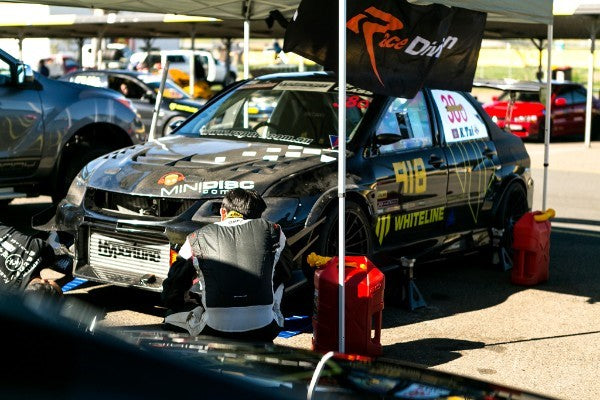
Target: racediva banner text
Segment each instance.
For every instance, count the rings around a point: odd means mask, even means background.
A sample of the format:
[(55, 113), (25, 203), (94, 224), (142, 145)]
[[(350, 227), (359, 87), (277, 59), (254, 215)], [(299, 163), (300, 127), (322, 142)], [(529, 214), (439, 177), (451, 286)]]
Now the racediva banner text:
[[(436, 4), (422, 6), (410, 4), (406, 0), (382, 1), (370, 0), (348, 2), (346, 28), (347, 46), (347, 82), (356, 86), (381, 94), (412, 98), (422, 86), (439, 89), (471, 91), (486, 20), (486, 13)], [(337, 71), (338, 64), (337, 3), (330, 1), (302, 0), (295, 15), (286, 30), (283, 51), (295, 53), (322, 65), (329, 70)]]

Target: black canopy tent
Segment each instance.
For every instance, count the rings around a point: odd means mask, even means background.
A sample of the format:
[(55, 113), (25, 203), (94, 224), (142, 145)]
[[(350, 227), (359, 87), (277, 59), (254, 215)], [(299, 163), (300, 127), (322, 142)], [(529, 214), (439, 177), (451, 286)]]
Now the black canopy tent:
[[(299, 0), (228, 0), (180, 0), (176, 2), (165, 0), (146, 0), (135, 2), (120, 0), (47, 0), (38, 2), (44, 4), (76, 7), (99, 8), (110, 10), (124, 10), (181, 14), (220, 18), (236, 18), (244, 21), (245, 50), (249, 36), (249, 24), (251, 18), (266, 18), (271, 10), (278, 9), (289, 19), (299, 4)], [(508, 22), (546, 24), (548, 41), (548, 76), (550, 76), (553, 12), (552, 0), (502, 0), (413, 0), (412, 3), (421, 4), (437, 3), (452, 7), (460, 7), (488, 13), (488, 21), (498, 20)], [(346, 72), (345, 46), (346, 42), (346, 0), (338, 0), (339, 12), (338, 35), (339, 43), (339, 66), (338, 70), (339, 104), (345, 104)], [(345, 260), (344, 216), (345, 212), (345, 182), (346, 172), (345, 157), (339, 156), (338, 161), (339, 235), (339, 260)], [(344, 268), (340, 268), (339, 281), (339, 351), (343, 353), (345, 348), (344, 341)], [(338, 123), (339, 141), (338, 154), (345, 155), (345, 127), (345, 108), (340, 106)], [(549, 128), (549, 111), (546, 116), (545, 148), (545, 168), (548, 162)], [(546, 167), (545, 169), (544, 186), (544, 208), (545, 206)], [(244, 77), (248, 76), (247, 64), (245, 64)], [(550, 110), (549, 95), (545, 109)]]

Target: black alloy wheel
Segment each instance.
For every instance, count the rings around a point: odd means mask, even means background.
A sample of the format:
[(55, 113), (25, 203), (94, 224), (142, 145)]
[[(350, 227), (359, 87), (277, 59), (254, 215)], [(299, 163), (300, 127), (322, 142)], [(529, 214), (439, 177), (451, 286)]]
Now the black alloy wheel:
[[(373, 250), (373, 233), (368, 219), (361, 207), (355, 203), (347, 201), (345, 213), (345, 255), (360, 255), (369, 256)], [(338, 236), (339, 222), (338, 224), (339, 212), (338, 207), (334, 207), (326, 214), (326, 218), (319, 232), (319, 238), (313, 251), (321, 256), (338, 256)], [(306, 264), (306, 259), (302, 264), (305, 275), (312, 285), (313, 279), (314, 269)]]
[(498, 228), (503, 230), (503, 234), (500, 240), (500, 247), (498, 250), (507, 255), (507, 262), (511, 262), (508, 267), (512, 267), (514, 234), (513, 230), (516, 223), (528, 210), (527, 195), (522, 185), (518, 184), (512, 184), (506, 191), (499, 211), (497, 225)]

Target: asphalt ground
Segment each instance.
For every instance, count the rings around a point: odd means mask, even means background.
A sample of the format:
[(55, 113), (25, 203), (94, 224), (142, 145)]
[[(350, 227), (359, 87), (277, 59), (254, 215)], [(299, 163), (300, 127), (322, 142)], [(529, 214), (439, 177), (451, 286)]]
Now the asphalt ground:
[[(381, 336), (383, 356), (418, 363), (434, 369), (472, 377), (564, 399), (600, 399), (600, 296), (598, 263), (600, 250), (600, 143), (593, 142), (591, 148), (585, 148), (580, 142), (550, 144), (546, 205), (556, 210), (557, 216), (552, 222), (549, 281), (533, 286), (519, 286), (511, 283), (510, 272), (484, 264), (479, 258), (470, 257), (447, 262), (421, 266), (415, 273), (415, 282), (427, 306), (411, 311), (386, 301)], [(160, 329), (164, 310), (160, 307), (158, 294), (106, 285), (86, 285), (67, 293), (103, 310), (105, 316), (100, 325), (116, 329)], [(0, 220), (21, 227), (27, 227), (31, 216), (47, 207), (48, 198), (16, 200)], [(535, 182), (533, 210), (541, 210), (544, 169), (544, 144), (526, 144), (532, 160), (532, 171)], [(309, 313), (312, 307), (312, 293), (299, 295), (286, 305), (287, 315)], [(312, 333), (307, 332), (288, 338), (276, 338), (275, 344), (301, 348), (311, 348)]]

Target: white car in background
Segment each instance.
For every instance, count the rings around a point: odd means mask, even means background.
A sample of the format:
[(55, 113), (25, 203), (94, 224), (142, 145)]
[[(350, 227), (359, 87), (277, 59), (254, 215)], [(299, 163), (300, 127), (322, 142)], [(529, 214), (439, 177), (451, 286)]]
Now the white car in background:
[(228, 71), (225, 63), (219, 60), (215, 59), (210, 51), (202, 50), (158, 50), (147, 52), (135, 52), (130, 58), (129, 69), (134, 69), (138, 64), (145, 63), (149, 68), (158, 63), (164, 65), (168, 59), (171, 69), (175, 68), (189, 74), (191, 70), (191, 58), (193, 53), (197, 65), (201, 64), (204, 69), (206, 76), (206, 80), (211, 83), (227, 85), (237, 80), (237, 70), (231, 64)]

